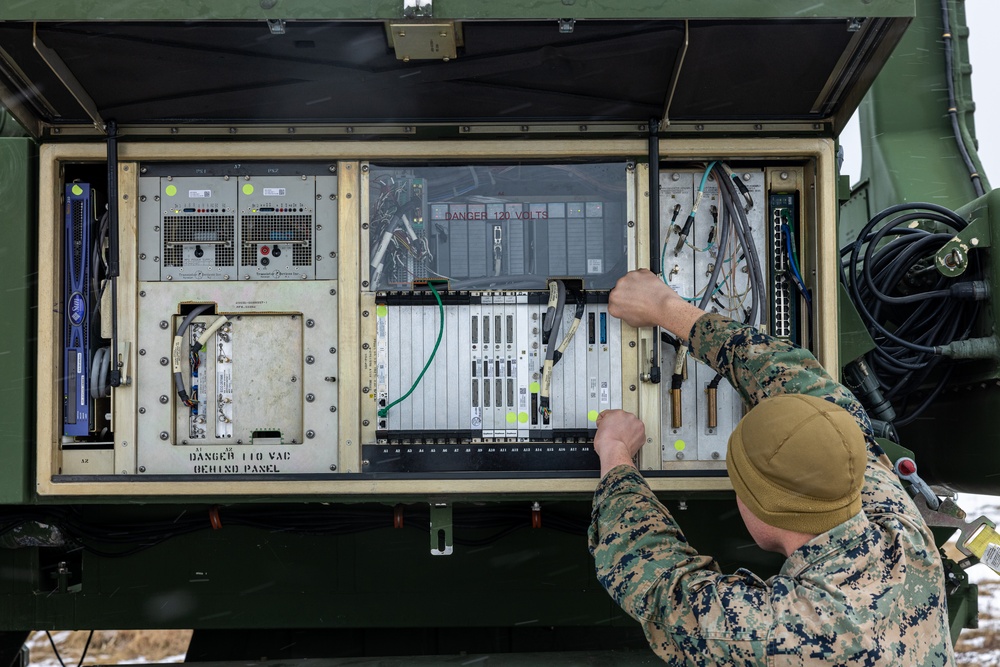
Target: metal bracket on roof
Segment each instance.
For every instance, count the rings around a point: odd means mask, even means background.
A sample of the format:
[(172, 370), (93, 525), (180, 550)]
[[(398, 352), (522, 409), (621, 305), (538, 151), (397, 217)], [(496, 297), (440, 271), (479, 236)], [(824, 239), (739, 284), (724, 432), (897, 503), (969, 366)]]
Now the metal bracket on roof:
[(671, 79), (670, 87), (665, 101), (663, 118), (660, 123), (660, 128), (665, 128), (670, 126), (670, 109), (677, 87), (680, 75), (689, 46), (690, 30), (689, 20), (684, 20), (684, 37), (682, 50), (676, 61), (673, 73)]
[(403, 0), (403, 16), (408, 19), (429, 18), (433, 17), (433, 0)]
[(37, 23), (33, 23), (32, 43), (35, 50), (84, 110), (94, 123), (95, 127), (101, 131), (106, 132), (106, 124), (101, 116), (95, 103), (66, 64), (53, 49), (45, 45), (37, 33)]
[(272, 35), (284, 35), (286, 31), (286, 22), (281, 19), (266, 19), (269, 30)]

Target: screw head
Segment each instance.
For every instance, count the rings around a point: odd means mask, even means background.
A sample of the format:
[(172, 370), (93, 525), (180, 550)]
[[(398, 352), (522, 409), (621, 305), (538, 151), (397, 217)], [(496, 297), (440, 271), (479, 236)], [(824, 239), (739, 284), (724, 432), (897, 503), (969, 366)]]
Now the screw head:
[(139, 472), (142, 473), (146, 472), (146, 470), (145, 466), (140, 466), (138, 469)]
[(330, 408), (329, 409), (331, 413), (335, 413), (337, 411), (337, 407), (335, 406), (330, 406)]
[(363, 318), (364, 317), (368, 317), (369, 316), (369, 312), (368, 310), (364, 310), (362, 313)]
[(629, 343), (629, 347), (634, 348), (636, 345), (635, 341), (630, 341)]
[(141, 356), (145, 356), (146, 354), (146, 350), (143, 348), (139, 350), (139, 355)]
[(159, 398), (159, 402), (162, 404), (167, 404), (169, 400), (168, 396), (166, 395), (161, 395)]
[(315, 326), (315, 323), (313, 319), (307, 319), (306, 322), (306, 327), (311, 328)]
[(366, 419), (362, 422), (364, 427), (365, 425), (366, 427), (370, 425), (370, 421)]
[(140, 414), (145, 414), (146, 412), (146, 408), (144, 407), (140, 407), (139, 410), (138, 410)]
[(306, 437), (310, 439), (314, 438), (315, 436), (315, 431), (311, 430), (307, 430), (306, 433)]
[(166, 441), (169, 437), (169, 433), (165, 431), (161, 431), (159, 435), (160, 439)]
[(140, 297), (144, 297), (146, 296), (146, 292), (144, 291), (140, 291), (139, 294)]
[(329, 349), (329, 353), (331, 354), (335, 354), (336, 352), (336, 348), (334, 347), (330, 347)]
[(169, 326), (168, 322), (165, 320), (161, 320), (159, 323), (160, 328), (164, 330), (166, 330)]
[(165, 356), (160, 358), (159, 363), (163, 366), (165, 366), (169, 364), (169, 359)]
[(292, 376), (290, 379), (292, 383), (298, 382), (297, 381), (297, 376)]
[(362, 348), (363, 350), (367, 350), (370, 349), (370, 344), (366, 342), (367, 343), (363, 343)]
[(330, 466), (330, 470), (332, 471), (336, 471), (337, 469), (337, 465), (335, 464), (331, 464)]
[(306, 395), (306, 401), (311, 403), (315, 401), (315, 395), (311, 393), (310, 393)]
[(305, 360), (307, 364), (312, 364), (316, 361), (315, 360), (314, 356), (310, 355), (306, 356)]
[(636, 384), (635, 386), (634, 384), (629, 386), (629, 390), (634, 392), (636, 389)]
[(369, 393), (370, 389), (368, 386), (366, 386), (362, 388), (363, 393)]

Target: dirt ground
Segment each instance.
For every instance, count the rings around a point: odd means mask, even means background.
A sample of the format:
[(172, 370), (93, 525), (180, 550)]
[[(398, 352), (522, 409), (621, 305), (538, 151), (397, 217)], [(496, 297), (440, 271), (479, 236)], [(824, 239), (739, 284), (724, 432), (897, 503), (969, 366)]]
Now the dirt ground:
[[(124, 630), (120, 631), (95, 631), (83, 665), (104, 664), (102, 665), (142, 662), (161, 662), (170, 658), (172, 662), (182, 661), (192, 635), (192, 630)], [(90, 631), (70, 632), (53, 632), (52, 636), (67, 667), (76, 667)], [(37, 666), (60, 666), (44, 632), (34, 632), (28, 642), (31, 664)]]
[[(83, 665), (103, 665), (169, 662), (182, 662), (192, 635), (192, 630), (125, 630), (121, 631), (95, 631)], [(956, 646), (957, 667), (981, 667), (985, 665), (1000, 665), (1000, 633), (997, 628), (998, 613), (991, 601), (1000, 596), (1000, 582), (980, 584), (980, 629), (964, 630)], [(88, 635), (88, 631), (52, 632), (66, 667), (73, 667), (77, 664)], [(28, 642), (32, 667), (60, 667), (44, 632), (34, 632)]]

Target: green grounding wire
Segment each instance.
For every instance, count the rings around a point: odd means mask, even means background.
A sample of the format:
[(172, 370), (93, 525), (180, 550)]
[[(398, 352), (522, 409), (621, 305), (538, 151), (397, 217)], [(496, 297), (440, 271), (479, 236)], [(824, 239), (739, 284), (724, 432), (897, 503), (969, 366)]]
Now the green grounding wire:
[(414, 391), (433, 362), (435, 358), (444, 333), (445, 317), (443, 303), (439, 294), (435, 288), (433, 282), (428, 281), (428, 284), (437, 302), (439, 310), (440, 325), (437, 338), (432, 351), (428, 359), (420, 373), (415, 380), (408, 391), (404, 395), (390, 403), (386, 407), (379, 409), (377, 414), (380, 418), (385, 417), (390, 409), (407, 399)]

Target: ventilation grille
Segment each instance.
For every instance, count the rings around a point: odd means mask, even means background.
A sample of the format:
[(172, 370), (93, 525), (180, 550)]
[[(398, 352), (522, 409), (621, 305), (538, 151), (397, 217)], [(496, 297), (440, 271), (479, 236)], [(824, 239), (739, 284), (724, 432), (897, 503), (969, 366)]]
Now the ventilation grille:
[(292, 265), (306, 267), (313, 266), (313, 218), (312, 214), (288, 215), (260, 214), (262, 215), (243, 215), (241, 219), (241, 266), (257, 266), (258, 245), (269, 245), (292, 246)]
[(86, 200), (82, 199), (77, 199), (72, 202), (72, 224), (73, 244), (72, 255), (73, 259), (72, 272), (74, 278), (79, 277), (83, 263), (83, 235), (86, 211)]
[(196, 216), (164, 216), (163, 221), (164, 237), (163, 257), (164, 267), (183, 267), (184, 245), (203, 243), (215, 246), (215, 266), (220, 267), (230, 267), (234, 265), (234, 243), (235, 215), (200, 215)]

